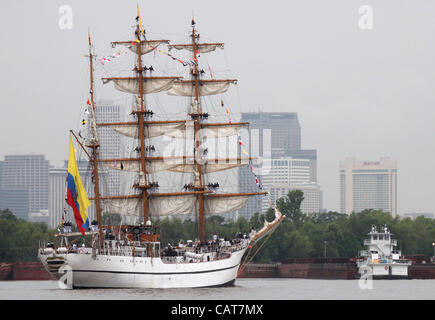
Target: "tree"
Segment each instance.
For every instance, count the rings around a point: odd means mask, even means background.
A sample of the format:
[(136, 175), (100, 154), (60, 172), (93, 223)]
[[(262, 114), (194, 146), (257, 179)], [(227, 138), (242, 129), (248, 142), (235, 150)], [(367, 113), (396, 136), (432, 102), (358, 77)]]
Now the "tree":
[(303, 191), (299, 190), (291, 190), (285, 197), (278, 199), (277, 203), (277, 207), (278, 207), (282, 214), (286, 215), (286, 219), (290, 220), (293, 223), (298, 227), (302, 225), (306, 218), (306, 215), (302, 213), (301, 209), (300, 209), (302, 201), (304, 200), (304, 196)]

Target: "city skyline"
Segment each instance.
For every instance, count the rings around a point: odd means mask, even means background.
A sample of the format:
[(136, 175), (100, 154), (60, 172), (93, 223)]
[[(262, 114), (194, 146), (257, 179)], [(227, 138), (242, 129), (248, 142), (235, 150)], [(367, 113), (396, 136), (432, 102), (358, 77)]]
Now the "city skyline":
[[(374, 26), (372, 30), (361, 30), (358, 25), (360, 1), (336, 1), (327, 3), (274, 1), (253, 6), (248, 1), (209, 3), (187, 0), (179, 10), (167, 10), (167, 4), (141, 4), (145, 28), (153, 35), (181, 39), (187, 35), (193, 7), (198, 28), (205, 38), (224, 42), (228, 67), (238, 80), (239, 107), (231, 109), (235, 115), (251, 111), (297, 112), (303, 126), (304, 148), (317, 150), (318, 183), (322, 186), (325, 208), (339, 212), (339, 181), (337, 174), (340, 160), (350, 156), (363, 160), (377, 159), (382, 156), (389, 156), (398, 161), (398, 213), (414, 212), (435, 212), (435, 200), (431, 194), (432, 183), (435, 179), (435, 171), (431, 162), (435, 155), (432, 140), (435, 130), (429, 119), (435, 119), (435, 98), (432, 93), (432, 85), (435, 81), (435, 44), (431, 38), (435, 25), (430, 14), (435, 8), (435, 3), (385, 1), (371, 5), (374, 13)], [(3, 112), (7, 121), (0, 129), (0, 158), (12, 154), (44, 154), (51, 164), (61, 165), (68, 152), (68, 130), (80, 127), (87, 96), (87, 62), (83, 56), (87, 51), (87, 35), (89, 27), (98, 54), (103, 56), (112, 52), (110, 41), (129, 38), (131, 21), (135, 17), (137, 1), (124, 1), (122, 6), (116, 1), (71, 1), (74, 22), (71, 30), (59, 29), (59, 9), (65, 2), (54, 1), (37, 4), (31, 1), (1, 2), (1, 11), (7, 13), (0, 23), (4, 31), (0, 36), (3, 43), (15, 43), (2, 51), (2, 69), (8, 76), (1, 79)], [(268, 46), (261, 46), (259, 39), (267, 39)], [(96, 91), (99, 96), (103, 88), (99, 82)], [(24, 85), (23, 76), (33, 85)], [(25, 34), (27, 41), (17, 41)], [(414, 164), (418, 154), (419, 166)], [(16, 24), (17, 19), (27, 22)], [(233, 10), (225, 10), (229, 4)]]

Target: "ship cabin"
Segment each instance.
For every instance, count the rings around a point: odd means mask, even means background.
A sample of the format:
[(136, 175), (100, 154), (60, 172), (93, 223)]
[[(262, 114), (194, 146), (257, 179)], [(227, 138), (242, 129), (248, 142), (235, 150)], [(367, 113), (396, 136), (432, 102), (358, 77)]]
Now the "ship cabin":
[(391, 258), (394, 260), (398, 260), (401, 254), (400, 250), (393, 249), (397, 245), (397, 241), (392, 239), (392, 234), (385, 225), (379, 232), (376, 227), (377, 226), (372, 226), (371, 231), (367, 234), (369, 238), (364, 240), (364, 245), (367, 246), (367, 251), (362, 251), (361, 254), (363, 256), (369, 256), (372, 260), (378, 259)]

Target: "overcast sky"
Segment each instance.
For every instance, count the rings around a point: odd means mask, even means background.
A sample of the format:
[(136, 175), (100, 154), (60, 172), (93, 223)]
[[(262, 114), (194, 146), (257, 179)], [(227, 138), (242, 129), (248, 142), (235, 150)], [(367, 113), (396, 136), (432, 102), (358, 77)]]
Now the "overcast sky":
[[(398, 161), (398, 212), (435, 212), (434, 182), (435, 178), (435, 93), (433, 89), (435, 84), (435, 2), (426, 0), (389, 1), (325, 0), (312, 1), (268, 0), (171, 1), (45, 0), (0, 1), (1, 79), (0, 101), (2, 110), (0, 133), (0, 159), (9, 154), (43, 153), (54, 165), (67, 158), (68, 130), (79, 126), (87, 85), (87, 63), (83, 56), (87, 51), (87, 33), (90, 28), (97, 52), (110, 52), (110, 41), (120, 40), (130, 32), (139, 2), (145, 29), (168, 35), (187, 34), (193, 11), (200, 33), (210, 39), (225, 42), (225, 52), (232, 74), (237, 77), (241, 111), (256, 111), (297, 112), (302, 129), (302, 149), (318, 149), (318, 181), (324, 192), (324, 207), (329, 210), (339, 210), (338, 165), (346, 156), (354, 156), (358, 159), (375, 161), (384, 155)], [(358, 23), (361, 16), (358, 9), (367, 4), (373, 9), (373, 29), (361, 30)], [(73, 15), (72, 29), (61, 29), (59, 7), (69, 4)]]

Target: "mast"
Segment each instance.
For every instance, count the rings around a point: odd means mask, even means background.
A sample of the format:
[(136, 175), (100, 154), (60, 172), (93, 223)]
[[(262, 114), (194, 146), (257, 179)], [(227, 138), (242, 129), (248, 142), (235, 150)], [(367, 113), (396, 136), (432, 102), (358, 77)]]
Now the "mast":
[[(136, 34), (138, 42), (137, 47), (138, 66), (135, 69), (138, 75), (139, 79), (139, 87), (140, 109), (135, 112), (137, 116), (139, 129), (140, 150), (141, 158), (141, 165), (140, 182), (138, 188), (142, 189), (143, 215), (143, 219), (144, 225), (149, 218), (148, 211), (147, 191), (146, 178), (145, 148), (144, 125), (144, 119), (143, 117), (146, 110), (144, 105), (144, 101), (143, 97), (144, 93), (143, 86), (143, 75), (142, 58), (141, 48), (142, 48), (140, 36), (140, 31), (139, 20), (136, 27)], [(143, 181), (143, 185), (141, 184)]]
[[(200, 150), (200, 143), (198, 134), (200, 130), (200, 111), (199, 96), (198, 81), (199, 75), (198, 70), (197, 63), (195, 63), (194, 68), (192, 73), (193, 77), (195, 90), (194, 105), (195, 107), (191, 115), (194, 122), (195, 151), (194, 160), (197, 165), (197, 175), (198, 181), (196, 181), (198, 190), (204, 190), (202, 175), (202, 167), (200, 161), (197, 161), (197, 157), (201, 157)], [(204, 194), (200, 193), (198, 196), (199, 225), (200, 229), (200, 242), (206, 242), (205, 227), (204, 200)], [(196, 40), (195, 23), (192, 18), (192, 35), (191, 33), (193, 52), (193, 57), (194, 61), (197, 62), (196, 55)]]
[[(237, 79), (202, 79), (201, 74), (203, 73), (198, 64), (197, 54), (211, 52), (218, 48), (223, 49), (223, 43), (200, 43), (198, 34), (195, 28), (195, 23), (192, 19), (191, 43), (169, 45), (169, 40), (141, 40), (144, 33), (138, 16), (136, 25), (134, 41), (120, 41), (112, 42), (112, 46), (121, 45), (125, 46), (138, 56), (134, 70), (137, 74), (133, 77), (118, 77), (102, 78), (104, 84), (112, 81), (116, 90), (134, 95), (139, 99), (132, 114), (138, 117), (134, 121), (99, 123), (95, 126), (108, 127), (123, 136), (140, 140), (137, 157), (97, 159), (111, 170), (120, 170), (126, 172), (138, 172), (140, 176), (139, 183), (134, 183), (133, 187), (141, 191), (140, 193), (114, 196), (100, 196), (100, 201), (106, 208), (124, 215), (143, 217), (145, 223), (151, 215), (163, 217), (175, 214), (197, 214), (199, 227), (199, 236), (202, 242), (206, 240), (205, 228), (206, 214), (218, 214), (241, 209), (252, 195), (267, 194), (263, 192), (245, 193), (228, 193), (216, 194), (212, 186), (205, 186), (204, 175), (249, 164), (250, 157), (222, 158), (207, 158), (200, 149), (206, 138), (217, 138), (237, 135), (240, 129), (249, 123), (244, 122), (232, 123), (205, 123), (201, 120), (208, 114), (204, 114), (200, 102), (200, 97), (225, 93), (231, 84), (237, 84)], [(164, 76), (154, 77), (143, 73), (147, 70), (152, 70), (142, 64), (142, 55), (152, 52), (159, 44), (167, 44), (169, 49), (192, 51), (194, 63), (190, 69), (191, 80), (184, 80), (179, 76)], [(191, 118), (182, 120), (153, 121), (147, 116), (151, 113), (145, 106), (144, 95), (165, 92), (171, 96), (190, 96), (192, 105), (188, 114)], [(151, 139), (160, 136), (185, 139), (193, 139), (194, 148), (193, 153), (180, 156), (166, 156), (154, 157), (146, 152), (145, 139)], [(182, 191), (158, 193), (155, 185), (146, 180), (146, 176), (162, 171), (184, 173), (194, 173), (194, 183), (185, 184)], [(144, 205), (139, 211), (138, 204)]]
[(99, 143), (96, 129), (95, 112), (94, 94), (93, 77), (93, 59), (92, 48), (90, 36), (88, 33), (89, 47), (90, 76), (90, 82), (91, 114), (91, 122), (93, 139), (91, 139), (91, 143), (87, 146), (92, 149), (92, 156), (94, 179), (94, 189), (95, 199), (96, 213), (98, 225), (99, 235), (99, 249), (100, 251), (103, 245), (102, 220), (99, 187), (98, 157), (99, 153), (98, 149), (99, 147)]

